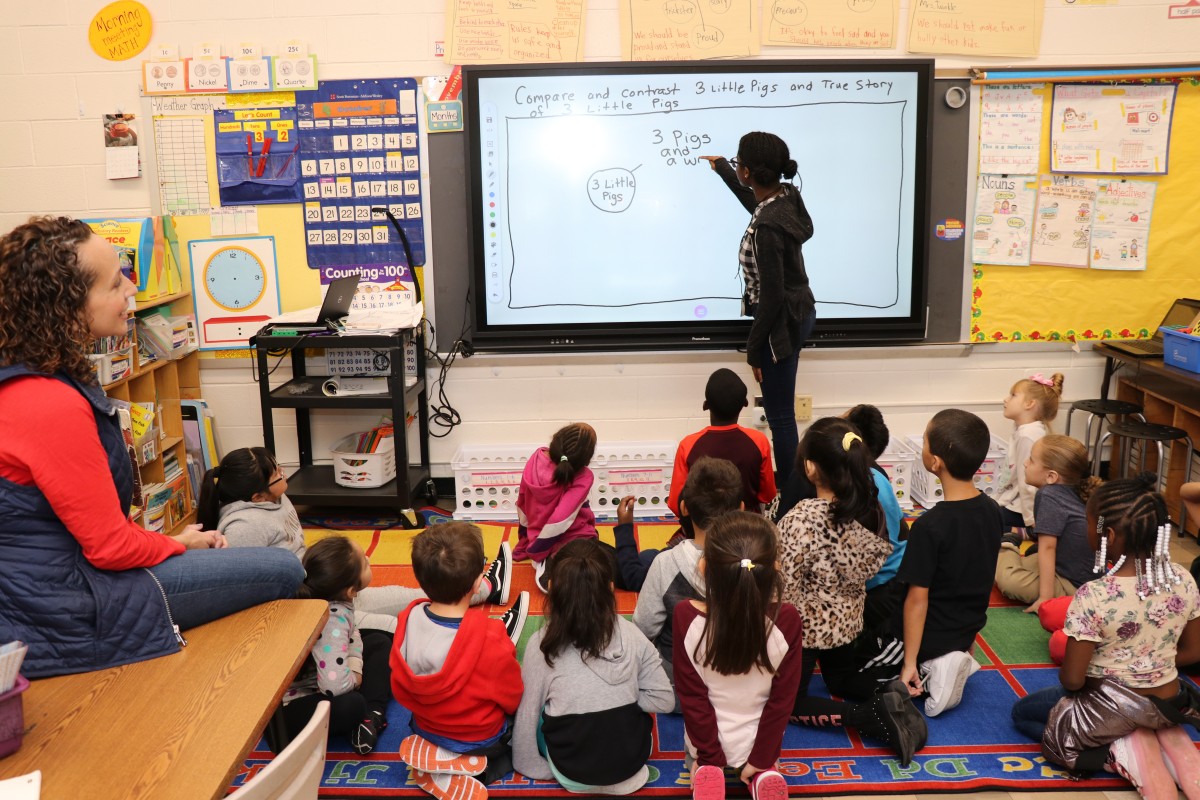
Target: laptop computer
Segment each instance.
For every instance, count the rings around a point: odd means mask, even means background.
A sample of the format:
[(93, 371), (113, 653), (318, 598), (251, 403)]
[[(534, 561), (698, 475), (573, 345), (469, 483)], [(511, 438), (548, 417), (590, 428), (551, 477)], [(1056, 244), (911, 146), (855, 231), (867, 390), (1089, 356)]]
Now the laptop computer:
[(302, 319), (294, 321), (289, 318), (285, 321), (277, 323), (278, 327), (292, 329), (299, 333), (310, 333), (330, 330), (336, 327), (336, 323), (348, 315), (361, 276), (356, 273), (331, 282), (315, 319)]
[(1137, 358), (1162, 358), (1164, 354), (1163, 335), (1159, 328), (1163, 326), (1189, 326), (1200, 314), (1200, 300), (1185, 298), (1176, 299), (1162, 321), (1155, 329), (1152, 337), (1148, 339), (1126, 340), (1106, 340), (1104, 344), (1125, 354)]

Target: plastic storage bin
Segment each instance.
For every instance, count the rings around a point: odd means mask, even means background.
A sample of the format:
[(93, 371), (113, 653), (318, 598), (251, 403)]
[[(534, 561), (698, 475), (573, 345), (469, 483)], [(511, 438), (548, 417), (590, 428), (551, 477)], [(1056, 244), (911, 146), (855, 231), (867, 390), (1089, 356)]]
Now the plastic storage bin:
[[(917, 455), (917, 462), (913, 471), (912, 479), (913, 499), (924, 508), (930, 508), (942, 499), (943, 494), (940, 480), (921, 465), (920, 456), (923, 446), (923, 436), (919, 434), (907, 436), (905, 442)], [(996, 436), (992, 436), (988, 454), (974, 477), (974, 486), (989, 496), (994, 496), (999, 490), (1000, 473), (1002, 469), (1008, 445)]]
[(1159, 327), (1163, 335), (1165, 364), (1195, 373), (1200, 373), (1200, 336), (1192, 335), (1173, 328)]
[(396, 477), (396, 463), (394, 441), (391, 436), (383, 437), (375, 453), (359, 453), (354, 451), (362, 433), (353, 433), (337, 441), (331, 450), (335, 484), (350, 488), (377, 488), (385, 485)]
[(455, 480), (455, 519), (481, 521), (488, 520), (515, 520), (517, 516), (516, 500), (526, 459), (540, 446), (535, 444), (510, 444), (506, 445), (472, 445), (460, 447), (452, 461)]
[(23, 677), (18, 675), (16, 682), (12, 689), (4, 694), (0, 694), (0, 759), (20, 749), (24, 732), (23, 703), (22, 693), (29, 687), (29, 681)]
[(906, 511), (913, 510), (912, 477), (914, 472), (919, 469), (923, 470), (919, 462), (919, 453), (911, 448), (902, 440), (893, 436), (890, 440), (888, 446), (876, 461), (887, 473), (893, 490), (901, 508)]
[[(588, 498), (590, 507), (598, 518), (615, 518), (620, 499), (628, 494), (636, 497), (635, 516), (644, 517), (670, 514), (667, 506), (676, 442), (600, 443), (589, 466), (596, 478)], [(473, 445), (460, 447), (452, 460), (455, 482), (455, 519), (473, 521), (518, 519), (516, 502), (525, 462), (542, 444), (507, 445)]]
[(111, 384), (124, 378), (131, 374), (133, 364), (131, 346), (109, 353), (88, 355), (100, 386)]

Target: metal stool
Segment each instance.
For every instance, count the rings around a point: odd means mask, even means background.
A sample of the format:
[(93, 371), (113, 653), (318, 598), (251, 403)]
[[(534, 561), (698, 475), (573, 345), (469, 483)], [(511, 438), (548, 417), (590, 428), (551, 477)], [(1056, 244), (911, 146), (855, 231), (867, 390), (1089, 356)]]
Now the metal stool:
[[(1141, 443), (1141, 463), (1144, 469), (1146, 453), (1146, 442), (1154, 442), (1158, 449), (1157, 476), (1156, 488), (1161, 486), (1168, 469), (1164, 454), (1163, 442), (1183, 440), (1187, 446), (1184, 470), (1190, 470), (1194, 448), (1192, 440), (1186, 431), (1177, 427), (1140, 421), (1113, 422), (1101, 441), (1101, 445), (1112, 436), (1122, 437)], [(1186, 516), (1186, 507), (1181, 501), (1178, 532), (1181, 537), (1184, 533)]]
[[(1088, 399), (1074, 402), (1067, 414), (1066, 435), (1070, 435), (1072, 414), (1077, 409), (1088, 414), (1084, 443), (1092, 450), (1091, 469), (1093, 474), (1099, 475), (1102, 454), (1101, 441), (1104, 426), (1110, 417), (1114, 418), (1136, 416), (1144, 422), (1142, 406), (1136, 403), (1116, 400)], [(1099, 422), (1094, 440), (1092, 436), (1092, 423), (1098, 416)]]

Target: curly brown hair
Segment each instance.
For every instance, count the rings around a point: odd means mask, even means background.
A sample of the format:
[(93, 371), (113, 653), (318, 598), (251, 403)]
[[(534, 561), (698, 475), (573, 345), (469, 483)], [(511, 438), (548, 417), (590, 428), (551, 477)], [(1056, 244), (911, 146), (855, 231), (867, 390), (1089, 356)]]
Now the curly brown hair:
[(24, 364), (32, 371), (48, 374), (63, 372), (83, 383), (95, 383), (96, 379), (87, 356), (91, 336), (86, 309), (89, 291), (97, 276), (80, 263), (78, 249), (94, 234), (86, 223), (72, 218), (43, 216), (32, 218), (0, 238), (0, 365)]

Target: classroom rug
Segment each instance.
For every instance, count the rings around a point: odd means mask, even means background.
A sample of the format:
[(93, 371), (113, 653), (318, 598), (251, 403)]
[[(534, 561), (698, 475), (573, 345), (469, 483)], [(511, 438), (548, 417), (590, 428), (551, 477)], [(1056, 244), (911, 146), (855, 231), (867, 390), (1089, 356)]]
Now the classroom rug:
[[(994, 591), (987, 624), (977, 640), (976, 657), (983, 668), (968, 681), (961, 705), (929, 721), (929, 743), (905, 769), (891, 751), (842, 728), (820, 729), (788, 725), (779, 767), (796, 795), (905, 794), (936, 792), (1130, 789), (1128, 782), (1105, 774), (1077, 782), (1042, 758), (1038, 744), (1024, 738), (1010, 722), (1010, 709), (1017, 698), (1057, 682), (1057, 668), (1048, 662), (1047, 635), (1035, 618)], [(417, 797), (428, 796), (409, 782), (407, 766), (396, 755), (400, 742), (408, 733), (408, 712), (394, 702), (389, 710), (389, 725), (373, 754), (359, 757), (343, 739), (331, 738), (320, 798)], [(336, 532), (325, 526), (305, 528), (310, 542), (335, 532), (355, 537), (370, 554), (376, 583), (415, 585), (408, 557), (412, 531), (345, 526)], [(650, 764), (651, 779), (639, 796), (688, 797), (692, 790), (683, 763), (683, 724), (679, 715), (657, 715)], [(512, 773), (505, 780), (488, 786), (491, 796), (529, 798), (570, 796), (556, 784), (533, 781)], [(534, 585), (532, 566), (522, 562), (514, 568), (513, 594), (528, 589), (533, 602), (530, 617), (517, 650), (520, 657), (531, 634), (541, 626), (542, 597)], [(641, 548), (661, 546), (676, 528), (666, 520), (636, 526)], [(516, 524), (483, 523), (485, 550), (493, 554), (502, 540), (515, 540)], [(234, 782), (235, 788), (267, 764), (273, 756), (260, 741)], [(636, 594), (618, 591), (618, 613), (632, 614)], [(731, 777), (730, 794), (746, 796), (744, 789)], [(826, 692), (818, 674), (813, 680), (813, 692)], [(601, 526), (601, 537), (611, 542), (611, 527)], [(426, 509), (427, 517), (437, 517), (436, 510)]]

